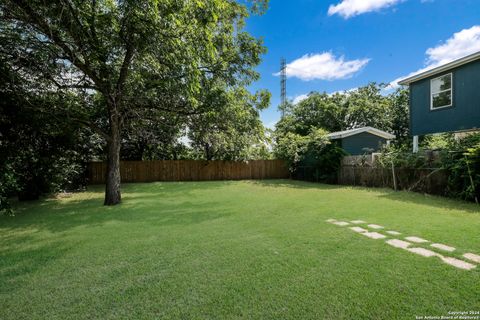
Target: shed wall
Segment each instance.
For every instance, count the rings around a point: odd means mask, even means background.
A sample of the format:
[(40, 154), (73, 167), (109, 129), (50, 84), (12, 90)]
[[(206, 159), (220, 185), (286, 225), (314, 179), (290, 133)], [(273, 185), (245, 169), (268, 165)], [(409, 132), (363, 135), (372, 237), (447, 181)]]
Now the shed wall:
[(343, 149), (351, 155), (361, 155), (366, 153), (364, 149), (366, 148), (371, 149), (375, 152), (380, 150), (382, 146), (386, 144), (387, 140), (378, 136), (365, 132), (358, 134), (344, 138), (342, 140), (341, 144)]

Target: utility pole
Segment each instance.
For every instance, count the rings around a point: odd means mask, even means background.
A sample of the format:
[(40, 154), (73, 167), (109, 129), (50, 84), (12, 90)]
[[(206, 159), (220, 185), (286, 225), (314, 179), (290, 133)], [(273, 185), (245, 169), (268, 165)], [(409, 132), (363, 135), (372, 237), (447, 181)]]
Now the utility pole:
[(287, 78), (286, 67), (286, 59), (282, 57), (281, 62), (281, 66), (280, 75), (281, 81), (280, 79), (281, 85), (281, 114), (282, 118), (284, 117), (285, 109), (287, 103), (286, 90), (286, 82)]

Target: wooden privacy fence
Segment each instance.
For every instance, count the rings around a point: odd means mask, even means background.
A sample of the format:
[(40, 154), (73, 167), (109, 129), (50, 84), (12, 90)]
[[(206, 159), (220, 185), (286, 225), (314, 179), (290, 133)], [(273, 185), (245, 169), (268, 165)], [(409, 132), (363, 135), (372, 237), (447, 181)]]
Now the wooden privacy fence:
[[(387, 168), (364, 166), (356, 166), (342, 165), (338, 175), (338, 184), (371, 187), (383, 187), (394, 188), (396, 184), (398, 190), (407, 190), (437, 195), (445, 195), (448, 181), (448, 174), (443, 169), (433, 168), (418, 169), (410, 168), (394, 168), (394, 170)], [(395, 184), (393, 179), (395, 174)]]
[[(385, 187), (400, 190), (406, 190), (443, 196), (447, 194), (448, 174), (445, 169), (435, 168), (428, 168), (382, 167), (376, 164), (376, 154), (364, 156), (347, 156), (342, 159), (341, 167), (338, 174), (338, 184), (371, 187)], [(431, 154), (427, 155), (432, 159), (439, 155)]]
[[(142, 182), (165, 181), (192, 181), (215, 180), (269, 179), (274, 179), (289, 178), (289, 171), (286, 163), (282, 160), (255, 160), (246, 162), (226, 161), (179, 160), (156, 160), (152, 161), (121, 161), (120, 168), (122, 182)], [(100, 184), (105, 183), (107, 174), (106, 163), (100, 162), (91, 162), (88, 166), (88, 183), (93, 184)]]

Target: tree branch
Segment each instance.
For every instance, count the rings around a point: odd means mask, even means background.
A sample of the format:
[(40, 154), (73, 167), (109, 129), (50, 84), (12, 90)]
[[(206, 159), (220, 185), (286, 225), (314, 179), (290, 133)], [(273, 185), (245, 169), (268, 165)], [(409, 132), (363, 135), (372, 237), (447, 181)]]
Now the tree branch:
[(97, 126), (89, 121), (83, 119), (75, 118), (69, 118), (72, 120), (78, 123), (88, 127), (101, 136), (108, 142), (110, 142), (111, 139), (110, 136)]
[(40, 31), (42, 33), (49, 38), (64, 51), (65, 55), (69, 58), (70, 62), (77, 67), (96, 83), (98, 87), (104, 90), (105, 86), (103, 82), (99, 77), (85, 62), (80, 59), (74, 51), (61, 36), (57, 31), (52, 28), (46, 20), (42, 17), (31, 7), (27, 1), (23, 0), (17, 0), (16, 3), (22, 10), (30, 19), (33, 23)]

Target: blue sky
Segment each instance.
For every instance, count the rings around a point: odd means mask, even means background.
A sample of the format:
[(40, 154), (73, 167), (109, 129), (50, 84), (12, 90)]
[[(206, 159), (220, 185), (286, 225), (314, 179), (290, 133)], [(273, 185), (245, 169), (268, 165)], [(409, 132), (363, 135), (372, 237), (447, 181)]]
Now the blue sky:
[(246, 29), (253, 35), (264, 39), (268, 52), (263, 58), (263, 62), (257, 69), (261, 75), (261, 80), (250, 86), (252, 90), (266, 88), (272, 93), (271, 107), (261, 113), (262, 120), (266, 126), (271, 127), (281, 117), (277, 109), (280, 100), (280, 90), (279, 77), (274, 75), (279, 70), (281, 56), (287, 59), (287, 96), (293, 100), (312, 91), (328, 92), (343, 91), (365, 85), (371, 81), (389, 83), (422, 69), (436, 66), (480, 50), (480, 0), (270, 0), (269, 8), (265, 15), (248, 18)]

